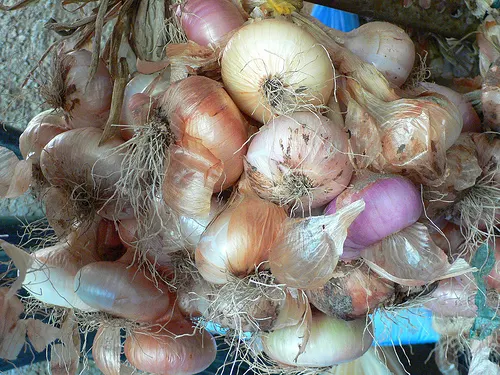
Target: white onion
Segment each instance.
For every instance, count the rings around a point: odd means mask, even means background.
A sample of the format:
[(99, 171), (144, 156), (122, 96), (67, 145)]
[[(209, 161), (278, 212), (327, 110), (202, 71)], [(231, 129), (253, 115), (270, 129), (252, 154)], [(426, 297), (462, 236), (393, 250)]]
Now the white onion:
[(255, 119), (264, 123), (277, 114), (288, 114), (295, 111), (313, 109), (317, 106), (326, 104), (330, 98), (334, 81), (332, 64), (326, 51), (308, 32), (290, 22), (276, 19), (265, 19), (244, 26), (235, 33), (225, 48), (221, 64), (221, 73), (225, 88), (242, 111)]

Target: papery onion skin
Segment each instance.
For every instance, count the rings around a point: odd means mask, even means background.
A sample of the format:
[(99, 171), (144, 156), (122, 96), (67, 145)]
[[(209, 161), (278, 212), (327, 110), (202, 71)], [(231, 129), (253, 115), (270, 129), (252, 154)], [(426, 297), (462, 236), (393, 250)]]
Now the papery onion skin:
[(359, 263), (340, 263), (335, 270), (338, 276), (333, 278), (322, 288), (306, 291), (311, 304), (327, 315), (346, 320), (350, 320), (365, 317), (394, 296), (394, 288), (393, 283), (380, 277), (370, 270), (365, 264)]
[(500, 100), (500, 57), (495, 60), (489, 69), (485, 77), (483, 84), (481, 98), (484, 121), (484, 125), (491, 130), (498, 132), (500, 131), (500, 122), (499, 118), (500, 114), (499, 106)]
[(443, 86), (434, 83), (424, 82), (420, 82), (419, 85), (430, 92), (434, 92), (445, 96), (450, 101), (455, 104), (462, 115), (463, 121), (463, 125), (462, 132), (481, 132), (481, 121), (477, 113), (474, 109), (470, 102), (465, 99), (463, 95), (447, 87)]
[(196, 249), (195, 259), (197, 268), (204, 279), (215, 284), (225, 284), (232, 273), (236, 277), (244, 277), (254, 272), (257, 266), (268, 259), (270, 247), (277, 236), (282, 224), (286, 218), (286, 213), (284, 209), (270, 202), (265, 201), (252, 194), (244, 194), (238, 193), (224, 210), (214, 220), (204, 232)]
[(39, 163), (41, 153), (46, 144), (57, 135), (67, 130), (65, 118), (52, 110), (47, 110), (35, 116), (30, 122), (19, 138), (19, 147), (22, 155), (25, 160), (30, 160), (35, 163)]
[(447, 220), (443, 220), (442, 222), (435, 223), (438, 227), (438, 229), (432, 226), (429, 231), (432, 239), (435, 244), (442, 249), (449, 255), (453, 257), (459, 254), (461, 247), (465, 243), (465, 238), (461, 231), (461, 228), (457, 225)]
[(292, 366), (323, 367), (348, 362), (360, 357), (369, 349), (373, 340), (370, 326), (367, 327), (366, 319), (360, 319), (349, 322), (330, 317), (320, 312), (313, 311), (311, 331), (309, 339), (302, 354), (298, 355), (300, 346), (305, 329), (305, 325), (288, 327), (276, 330), (268, 334), (263, 334), (262, 339), (265, 353), (278, 362)]
[(346, 259), (359, 257), (358, 251), (381, 240), (385, 237), (411, 225), (417, 221), (423, 212), (420, 193), (411, 181), (401, 176), (377, 174), (366, 172), (355, 176), (351, 182), (352, 186), (343, 191), (338, 197), (329, 204), (325, 210), (325, 214), (331, 214), (357, 200), (364, 199), (366, 207), (354, 221), (348, 229), (348, 236), (344, 245), (344, 253), (342, 257)]
[(166, 314), (173, 311), (173, 302), (175, 298), (168, 290), (166, 285), (157, 286), (136, 267), (128, 267), (118, 262), (95, 262), (80, 269), (74, 280), (74, 288), (78, 296), (89, 305), (111, 314), (125, 318), (143, 322), (153, 322), (161, 318)]
[(73, 286), (73, 279), (75, 275), (81, 267), (90, 262), (95, 261), (95, 259), (84, 257), (72, 250), (68, 244), (61, 243), (54, 246), (39, 250), (33, 254), (36, 260), (29, 270), (23, 283), (24, 288), (28, 290), (33, 297), (45, 303), (63, 307), (79, 309), (85, 311), (95, 311), (95, 309), (84, 302), (74, 293)]
[(248, 124), (236, 105), (218, 82), (202, 76), (192, 76), (172, 84), (166, 92), (158, 98), (158, 104), (160, 111), (166, 115), (170, 122), (171, 128), (178, 142), (182, 145), (184, 137), (198, 140), (218, 159), (223, 163), (223, 174), (217, 184), (214, 192), (222, 191), (236, 182), (243, 171), (243, 157), (247, 149), (245, 143), (248, 138)]
[(290, 219), (285, 222), (279, 235), (273, 244), (269, 257), (270, 270), (277, 281), (290, 287), (309, 290), (323, 287), (335, 274), (335, 269), (343, 250), (348, 227), (365, 207), (364, 200), (359, 200), (341, 209), (333, 215), (323, 215), (298, 219)]
[(161, 206), (165, 207), (165, 203), (158, 201), (159, 211), (159, 217), (152, 220), (155, 223), (151, 230), (152, 235), (145, 239), (141, 239), (137, 237), (138, 224), (136, 219), (121, 220), (118, 226), (118, 230), (119, 236), (124, 246), (129, 247), (136, 247), (138, 243), (142, 240), (143, 247), (147, 249), (147, 256), (149, 256), (161, 264), (170, 261), (170, 254), (175, 251), (182, 250), (194, 251), (210, 221), (214, 219), (221, 209), (223, 204), (213, 197), (209, 215), (205, 218), (195, 218), (184, 216), (179, 217), (166, 215)]
[(106, 326), (101, 325), (96, 333), (92, 347), (92, 356), (96, 366), (105, 375), (120, 375), (120, 367), (121, 363), (120, 358), (121, 349), (120, 334), (120, 327)]
[(112, 148), (120, 146), (123, 142), (121, 139), (113, 138), (100, 148), (98, 145), (102, 135), (102, 130), (94, 128), (75, 129), (62, 133), (55, 137), (44, 147), (40, 160), (41, 170), (48, 181), (54, 186), (63, 187), (71, 192), (78, 187), (91, 195), (97, 193), (97, 197), (91, 197), (98, 201), (107, 199), (112, 197), (114, 193), (114, 187), (120, 176), (123, 157), (122, 153), (114, 152)]
[(475, 296), (478, 291), (472, 275), (469, 276), (472, 278), (460, 277), (441, 280), (437, 288), (430, 296), (432, 299), (424, 304), (424, 307), (431, 310), (436, 315), (450, 317), (477, 317), (477, 307), (474, 301)]
[(10, 360), (15, 361), (23, 347), (25, 346), (26, 328), (25, 320), (20, 319), (20, 315), (24, 312), (24, 308), (23, 304), (10, 288), (2, 287), (0, 290), (0, 312), (2, 313), (2, 317), (0, 320), (0, 358), (4, 360)]
[(215, 42), (225, 35), (229, 32), (242, 26), (245, 21), (242, 15), (236, 6), (230, 0), (187, 0), (178, 7), (177, 13), (180, 13), (180, 23), (189, 40), (193, 41), (200, 45), (205, 46)]
[(415, 47), (412, 40), (405, 31), (397, 26), (387, 22), (369, 22), (345, 34), (341, 35), (332, 28), (333, 36), (339, 35), (334, 39), (341, 43), (345, 47), (365, 61), (374, 65), (386, 78), (390, 82), (399, 88), (406, 81), (413, 67), (415, 58)]
[(95, 127), (102, 127), (105, 123), (109, 115), (113, 87), (113, 83), (110, 75), (103, 60), (99, 59), (96, 72), (94, 78), (88, 83), (90, 67), (92, 59), (92, 53), (86, 50), (80, 50), (71, 52), (59, 57), (61, 66), (60, 66), (57, 79), (61, 80), (57, 89), (62, 91), (57, 95), (60, 95), (59, 102), (55, 107), (61, 107), (66, 115), (69, 128)]
[(323, 116), (307, 112), (297, 112), (289, 116), (280, 116), (272, 120), (253, 136), (245, 160), (245, 170), (254, 191), (261, 197), (281, 205), (286, 205), (307, 211), (326, 204), (344, 190), (352, 176), (352, 169), (347, 152), (347, 135), (339, 125), (333, 123)]
[(226, 89), (241, 110), (258, 121), (265, 123), (277, 114), (289, 114), (295, 111), (312, 109), (316, 106), (326, 104), (330, 98), (334, 81), (332, 64), (327, 53), (308, 32), (290, 22), (277, 19), (266, 19), (246, 25), (236, 32), (226, 46), (221, 63), (221, 74)]
[(120, 124), (127, 125), (142, 125), (141, 121), (137, 121), (134, 115), (134, 108), (137, 107), (135, 95), (140, 94), (142, 98), (149, 98), (161, 92), (166, 90), (170, 83), (169, 77), (169, 73), (160, 72), (162, 73), (148, 74), (136, 74), (127, 84), (125, 89), (122, 108), (120, 116)]
[[(136, 331), (126, 339), (124, 346), (125, 354), (129, 362), (139, 370), (150, 372), (161, 375), (189, 375), (198, 373), (204, 370), (216, 359), (216, 344), (214, 338), (206, 331), (195, 331), (188, 320), (174, 320), (165, 326), (165, 329), (159, 329), (154, 327), (147, 331)], [(181, 335), (175, 339), (175, 335)]]

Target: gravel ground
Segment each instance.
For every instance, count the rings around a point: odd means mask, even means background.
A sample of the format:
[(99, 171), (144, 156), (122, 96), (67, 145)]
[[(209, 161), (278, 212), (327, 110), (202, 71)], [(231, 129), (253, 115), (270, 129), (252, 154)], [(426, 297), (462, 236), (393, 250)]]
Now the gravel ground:
[[(49, 45), (54, 42), (56, 36), (45, 31), (44, 24), (51, 17), (59, 19), (64, 12), (56, 0), (45, 0), (28, 8), (11, 12), (0, 12), (0, 33), (2, 40), (0, 50), (0, 122), (18, 129), (22, 131), (27, 125), (30, 119), (45, 108), (36, 88), (36, 84), (32, 79), (25, 88), (21, 87), (24, 81)], [(38, 217), (42, 214), (40, 204), (27, 194), (19, 198), (0, 200), (0, 216)]]
[[(2, 40), (0, 44), (0, 122), (18, 129), (22, 131), (27, 125), (30, 119), (45, 108), (36, 88), (37, 84), (33, 79), (25, 88), (21, 87), (23, 82), (37, 63), (44, 52), (56, 39), (57, 35), (48, 32), (43, 28), (48, 19), (53, 18), (60, 20), (67, 17), (67, 13), (61, 8), (60, 1), (50, 0), (43, 0), (38, 3), (25, 9), (11, 12), (0, 12), (0, 35)], [(28, 194), (19, 198), (0, 200), (0, 218), (13, 216), (31, 218), (36, 218), (43, 215), (41, 205)], [(46, 361), (5, 372), (6, 375), (22, 374), (31, 375), (42, 375), (49, 374)], [(91, 362), (83, 373), (87, 375), (102, 374)], [(1, 0), (2, 4), (8, 5), (14, 2)]]

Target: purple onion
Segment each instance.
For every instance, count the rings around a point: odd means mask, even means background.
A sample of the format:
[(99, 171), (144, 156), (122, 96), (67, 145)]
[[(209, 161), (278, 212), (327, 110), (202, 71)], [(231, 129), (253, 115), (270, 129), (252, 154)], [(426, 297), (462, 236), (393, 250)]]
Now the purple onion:
[(349, 259), (356, 258), (361, 250), (415, 223), (422, 214), (423, 208), (419, 191), (411, 181), (401, 176), (370, 173), (364, 173), (353, 178), (351, 186), (344, 191), (326, 207), (325, 214), (331, 214), (357, 200), (364, 199), (365, 203), (365, 209), (354, 221), (348, 229), (348, 235), (344, 245), (343, 259)]
[(181, 25), (189, 40), (193, 41), (200, 45), (206, 46), (211, 43), (215, 42), (227, 33), (240, 27), (245, 21), (242, 15), (236, 6), (230, 0), (187, 0), (179, 7)]

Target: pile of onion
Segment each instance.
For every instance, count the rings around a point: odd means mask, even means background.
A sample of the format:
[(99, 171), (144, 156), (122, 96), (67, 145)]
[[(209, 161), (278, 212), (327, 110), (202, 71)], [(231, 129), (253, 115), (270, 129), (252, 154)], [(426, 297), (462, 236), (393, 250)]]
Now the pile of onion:
[[(481, 29), (482, 115), (458, 92), (430, 82), (408, 82), (415, 62), (415, 46), (404, 30), (387, 22), (370, 22), (346, 34), (332, 30), (300, 12), (302, 1), (185, 0), (181, 2), (100, 2), (91, 14), (70, 30), (82, 38), (58, 48), (50, 81), (42, 90), (49, 109), (32, 118), (20, 138), (20, 161), (13, 151), (0, 148), (0, 197), (10, 198), (30, 190), (43, 202), (50, 236), (45, 246), (27, 250), (0, 240), (19, 273), (0, 290), (0, 358), (15, 359), (27, 336), (37, 350), (52, 345), (51, 371), (75, 373), (80, 355), (78, 332), (98, 331), (92, 349), (97, 366), (107, 375), (140, 372), (187, 375), (204, 371), (216, 358), (217, 344), (210, 330), (216, 327), (256, 373), (366, 373), (390, 370), (376, 358), (371, 314), (381, 310), (396, 312), (409, 305), (423, 305), (441, 319), (486, 317), (495, 322), (500, 284), (500, 154), (499, 121), (500, 63), (491, 19)], [(28, 318), (47, 307), (53, 310), (53, 326)], [(103, 25), (116, 18), (111, 35), (101, 52)], [(30, 296), (19, 300), (15, 294), (23, 287)], [(476, 363), (487, 348), (474, 351)], [(65, 24), (51, 25), (65, 31)]]

